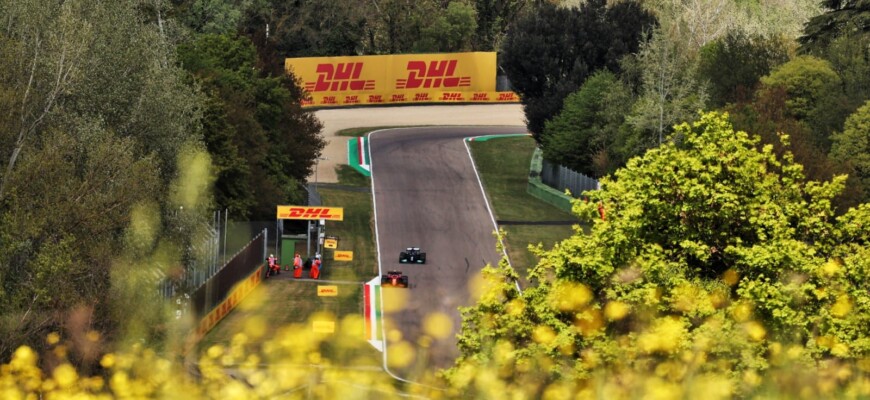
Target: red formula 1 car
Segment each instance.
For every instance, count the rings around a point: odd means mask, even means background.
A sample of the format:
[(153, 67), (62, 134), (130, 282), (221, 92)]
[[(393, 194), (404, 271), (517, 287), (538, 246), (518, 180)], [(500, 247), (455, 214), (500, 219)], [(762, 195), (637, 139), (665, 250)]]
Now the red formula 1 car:
[(401, 271), (389, 271), (385, 274), (381, 276), (381, 282), (382, 286), (387, 286), (405, 288), (409, 288), (409, 279), (407, 275), (403, 275)]

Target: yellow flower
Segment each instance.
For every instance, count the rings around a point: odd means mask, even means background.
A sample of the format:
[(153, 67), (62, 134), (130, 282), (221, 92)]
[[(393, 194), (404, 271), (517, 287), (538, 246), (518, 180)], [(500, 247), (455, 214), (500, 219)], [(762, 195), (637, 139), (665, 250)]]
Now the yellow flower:
[(762, 380), (760, 376), (754, 371), (749, 370), (744, 373), (743, 380), (747, 385), (754, 387), (760, 385)]
[(816, 343), (821, 347), (830, 349), (831, 348), (832, 348), (835, 342), (834, 338), (833, 338), (829, 336), (821, 336), (816, 338)]
[(836, 342), (831, 348), (831, 354), (840, 357), (846, 357), (849, 355), (850, 349), (847, 344), (840, 342)]
[(86, 338), (90, 341), (93, 342), (97, 342), (100, 338), (100, 333), (96, 331), (92, 330), (86, 334)]
[(13, 369), (20, 370), (30, 366), (34, 366), (36, 363), (37, 357), (34, 351), (26, 346), (20, 346), (15, 352), (10, 363)]
[(829, 277), (833, 276), (841, 270), (841, 266), (837, 259), (830, 259), (821, 267), (821, 271), (824, 276)]
[(652, 328), (641, 334), (638, 339), (638, 345), (641, 350), (647, 353), (652, 353), (658, 351), (669, 353), (677, 349), (682, 343), (685, 332), (685, 328), (683, 322), (676, 318), (672, 318), (668, 317), (659, 319), (654, 322)]
[(67, 363), (64, 363), (55, 368), (52, 374), (53, 377), (60, 387), (64, 389), (68, 388), (74, 385), (78, 379), (78, 375), (74, 367)]
[(593, 299), (593, 294), (589, 288), (582, 284), (572, 282), (558, 281), (552, 289), (549, 295), (549, 301), (552, 306), (562, 311), (578, 311), (588, 304)]
[(846, 316), (850, 312), (852, 308), (852, 304), (851, 300), (848, 295), (845, 294), (838, 297), (835, 303), (831, 309), (831, 314), (837, 317), (841, 318)]
[(600, 329), (604, 324), (601, 313), (598, 309), (588, 309), (575, 315), (574, 326), (582, 335), (586, 336), (594, 333)]
[(547, 344), (554, 340), (556, 336), (555, 332), (548, 326), (544, 325), (540, 325), (535, 328), (532, 336), (534, 340), (538, 343), (543, 344)]
[(105, 368), (110, 368), (114, 366), (115, 364), (115, 358), (114, 354), (110, 353), (108, 353), (103, 356), (100, 362), (100, 365)]
[(728, 269), (722, 274), (722, 278), (725, 283), (731, 286), (735, 285), (738, 282), (739, 278), (738, 273), (734, 270), (732, 269)]
[(448, 337), (452, 331), (453, 325), (451, 318), (447, 314), (436, 312), (425, 317), (423, 326), (426, 333), (438, 339), (444, 339)]
[(752, 306), (746, 302), (741, 302), (734, 307), (731, 312), (736, 321), (741, 322), (747, 321), (751, 317), (752, 313)]
[(49, 345), (53, 345), (59, 342), (60, 340), (60, 336), (59, 334), (55, 332), (50, 332), (52, 333), (48, 334), (46, 340)]
[(613, 321), (620, 320), (628, 314), (629, 310), (629, 306), (623, 302), (617, 301), (611, 301), (605, 306), (604, 313), (607, 319)]
[(766, 330), (763, 325), (756, 321), (749, 321), (742, 326), (748, 335), (752, 340), (758, 341), (763, 340), (766, 335)]

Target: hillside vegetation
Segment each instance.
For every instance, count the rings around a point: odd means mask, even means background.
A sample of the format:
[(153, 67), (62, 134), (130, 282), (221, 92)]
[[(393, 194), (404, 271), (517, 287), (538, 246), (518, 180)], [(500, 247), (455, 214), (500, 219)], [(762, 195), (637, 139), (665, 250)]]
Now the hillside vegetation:
[[(618, 397), (868, 396), (868, 241), (870, 74), (870, 6), (867, 0), (781, 1), (680, 0), (559, 2), (523, 0), (402, 0), (348, 1), (208, 0), (28, 1), (0, 0), (0, 361), (0, 397), (42, 396), (243, 398), (300, 397), (498, 397), (508, 392), (519, 398)], [(320, 345), (351, 349), (367, 344), (340, 337), (328, 343), (293, 326), (267, 334), (253, 325), (228, 347), (210, 347), (194, 373), (184, 369), (179, 353), (190, 321), (174, 319), (170, 303), (155, 291), (158, 279), (169, 278), (178, 294), (190, 291), (182, 279), (201, 265), (214, 211), (225, 210), (236, 220), (271, 219), (275, 204), (302, 201), (305, 184), (324, 145), (321, 122), (298, 104), (305, 94), (283, 70), (284, 57), (378, 54), (498, 50), (500, 68), (521, 95), (530, 131), (548, 159), (602, 179), (603, 189), (574, 206), (576, 215), (593, 225), (550, 248), (539, 247), (522, 294), (506, 284), (516, 273), (503, 265), (488, 267), (477, 304), (466, 309), (457, 365), (426, 386), (385, 382), (380, 374), (329, 368), (346, 360), (323, 358)], [(323, 369), (280, 368), (286, 360)], [(342, 322), (352, 328), (363, 322), (350, 316)]]

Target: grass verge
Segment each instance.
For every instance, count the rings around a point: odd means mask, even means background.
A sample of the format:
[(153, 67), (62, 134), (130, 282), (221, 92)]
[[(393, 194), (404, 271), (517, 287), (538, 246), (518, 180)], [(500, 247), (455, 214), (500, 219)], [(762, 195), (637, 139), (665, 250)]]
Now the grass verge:
[[(215, 344), (229, 345), (237, 334), (249, 330), (252, 325), (260, 326), (268, 332), (274, 332), (288, 326), (311, 330), (315, 321), (335, 321), (336, 334), (348, 335), (348, 332), (339, 332), (346, 327), (338, 322), (349, 316), (362, 316), (362, 284), (377, 275), (377, 265), (372, 226), (372, 209), (371, 194), (366, 191), (360, 192), (320, 186), (319, 191), (325, 206), (344, 207), (344, 221), (327, 221), (326, 233), (339, 239), (338, 250), (353, 250), (353, 261), (333, 261), (333, 250), (325, 250), (321, 280), (349, 282), (353, 283), (338, 283), (297, 281), (292, 279), (289, 271), (263, 282), (243, 302), (200, 341), (199, 348), (204, 350)], [(373, 365), (377, 365), (376, 351), (367, 345), (352, 354), (343, 353), (333, 354), (337, 350), (324, 348), (324, 355), (336, 359), (353, 359), (365, 364), (371, 361)], [(370, 185), (368, 178), (360, 176), (347, 166), (339, 166), (339, 181), (341, 185), (362, 187)], [(318, 285), (336, 285), (338, 290), (338, 297), (318, 297), (317, 290)], [(360, 340), (364, 340), (361, 328), (358, 334)]]
[[(531, 137), (509, 137), (469, 143), (479, 172), (497, 220), (534, 222), (551, 221), (577, 221), (577, 217), (562, 211), (528, 194), (526, 190), (532, 153), (536, 144)], [(570, 236), (573, 232), (572, 225), (500, 225), (503, 230), (507, 232), (506, 245), (509, 256), (514, 267), (524, 279), (528, 270), (537, 263), (537, 259), (528, 249), (529, 244), (542, 244), (546, 248), (552, 247), (555, 243)]]

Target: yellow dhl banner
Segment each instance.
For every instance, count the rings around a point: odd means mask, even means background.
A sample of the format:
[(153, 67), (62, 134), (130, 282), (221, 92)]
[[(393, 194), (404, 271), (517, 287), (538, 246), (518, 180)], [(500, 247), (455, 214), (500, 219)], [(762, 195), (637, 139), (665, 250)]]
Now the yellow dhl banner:
[(419, 54), (330, 57), (291, 58), (285, 59), (285, 69), (301, 80), (303, 86), (310, 95), (304, 106), (332, 106), (343, 105), (438, 102), (515, 102), (519, 100), (514, 92), (495, 92), (496, 66), (496, 52), (466, 52), (462, 53)]
[(333, 286), (335, 285), (328, 286), (318, 285), (318, 290), (317, 292), (318, 296), (327, 296), (331, 297), (339, 295), (338, 294), (338, 286)]
[(322, 207), (300, 206), (290, 206), (277, 206), (277, 219), (317, 220), (321, 219), (343, 221), (343, 207)]
[(333, 260), (336, 261), (352, 261), (353, 259), (353, 251), (335, 251), (334, 253)]
[(516, 103), (521, 100), (515, 92), (467, 92), (457, 91), (453, 92), (437, 91), (419, 91), (417, 92), (409, 92), (358, 94), (309, 94), (308, 98), (302, 101), (302, 106), (343, 106), (385, 104), (411, 104), (434, 103)]

